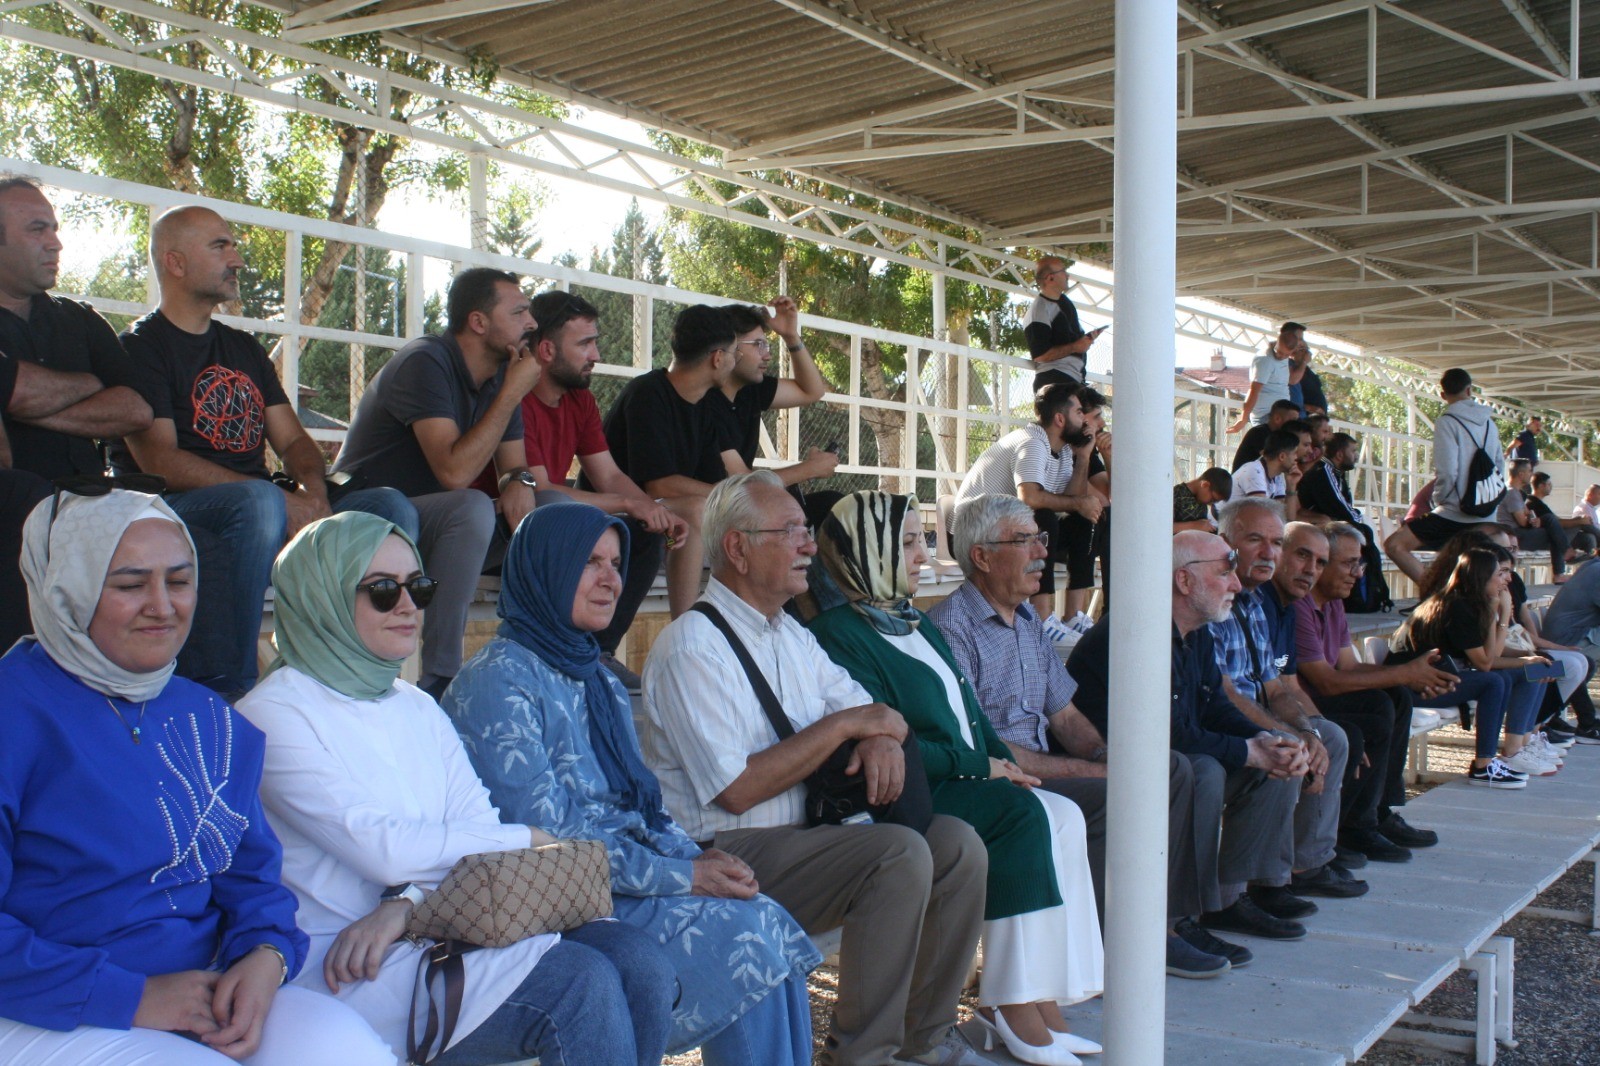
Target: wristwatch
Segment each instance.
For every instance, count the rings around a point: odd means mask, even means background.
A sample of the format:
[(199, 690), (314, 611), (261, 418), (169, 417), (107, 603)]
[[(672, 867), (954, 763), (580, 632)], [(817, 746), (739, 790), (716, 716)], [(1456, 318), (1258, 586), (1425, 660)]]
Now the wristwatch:
[(403, 900), (409, 901), (413, 906), (421, 905), (426, 896), (425, 891), (419, 886), (414, 883), (406, 883), (387, 887), (381, 895), (380, 902), (387, 902)]
[(498, 483), (498, 491), (504, 492), (509, 483), (515, 481), (527, 486), (536, 490), (538, 486), (537, 480), (530, 470), (524, 469), (501, 476)]

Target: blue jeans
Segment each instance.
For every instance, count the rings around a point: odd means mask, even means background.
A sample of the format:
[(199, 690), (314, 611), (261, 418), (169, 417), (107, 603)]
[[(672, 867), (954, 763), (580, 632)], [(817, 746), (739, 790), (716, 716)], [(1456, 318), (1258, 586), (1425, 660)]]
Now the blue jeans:
[(1497, 670), (1486, 671), (1469, 670), (1460, 675), (1456, 688), (1450, 692), (1429, 698), (1416, 697), (1413, 705), (1434, 708), (1459, 706), (1473, 699), (1477, 704), (1475, 728), (1477, 758), (1488, 759), (1497, 754), (1503, 724), (1508, 734), (1519, 735), (1532, 731), (1542, 693), (1539, 683), (1526, 681), (1519, 670)]
[(787, 981), (771, 990), (766, 997), (702, 1046), (702, 1062), (708, 1066), (809, 1066), (813, 1057), (812, 1027), (806, 977), (802, 974), (791, 974)]
[(514, 993), (478, 1028), (434, 1060), (436, 1066), (480, 1066), (538, 1058), (541, 1066), (658, 1066), (665, 1052), (671, 1029), (671, 1012), (677, 993), (673, 964), (651, 935), (621, 922), (595, 921), (563, 935), (561, 942), (547, 953)]
[[(257, 479), (168, 494), (165, 498), (188, 527), (198, 553), (199, 595), (190, 636), (179, 656), (177, 672), (231, 698), (250, 689), (258, 678), (257, 650), (264, 598), (272, 565), (287, 536), (286, 493), (272, 482)], [(415, 539), (418, 526), (416, 511), (402, 493), (390, 488), (362, 489), (345, 494), (333, 509), (337, 512), (356, 510), (371, 512), (397, 524)]]

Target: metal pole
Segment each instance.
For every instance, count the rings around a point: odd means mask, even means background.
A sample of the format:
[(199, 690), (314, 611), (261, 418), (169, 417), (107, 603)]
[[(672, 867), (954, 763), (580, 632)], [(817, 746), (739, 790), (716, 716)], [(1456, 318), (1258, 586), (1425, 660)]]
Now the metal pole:
[(488, 249), (489, 221), (487, 167), (488, 163), (487, 154), (480, 152), (475, 152), (468, 155), (469, 175), (469, 235), (470, 247), (479, 251)]
[(1175, 298), (1177, 35), (1176, 0), (1117, 0), (1115, 30), (1114, 268), (1118, 335), (1112, 377), (1116, 387), (1117, 486), (1111, 552), (1124, 563), (1113, 568), (1111, 613), (1110, 698), (1118, 722), (1109, 739), (1105, 1066), (1151, 1066), (1163, 1062), (1165, 1029), (1166, 827), (1171, 678), (1168, 669), (1150, 669), (1152, 651), (1159, 661), (1170, 644), (1171, 470), (1174, 451), (1175, 339), (1169, 323)]

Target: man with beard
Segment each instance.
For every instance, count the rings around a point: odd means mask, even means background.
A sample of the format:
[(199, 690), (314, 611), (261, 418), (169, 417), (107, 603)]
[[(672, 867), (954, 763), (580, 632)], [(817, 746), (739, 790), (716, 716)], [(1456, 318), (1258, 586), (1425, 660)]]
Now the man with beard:
[[(523, 441), (529, 471), (535, 482), (538, 506), (570, 500), (589, 504), (623, 518), (629, 529), (627, 575), (610, 626), (597, 634), (604, 664), (631, 689), (638, 689), (639, 677), (617, 660), (615, 653), (660, 569), (664, 545), (677, 549), (687, 537), (688, 523), (640, 488), (614, 461), (603, 431), (601, 416), (590, 389), (593, 368), (599, 360), (599, 311), (581, 296), (554, 289), (532, 299), (530, 309), (537, 322), (533, 355), (543, 369), (537, 385), (522, 400)], [(567, 481), (575, 458), (589, 489), (571, 488)]]
[(1398, 666), (1361, 663), (1354, 652), (1343, 606), (1363, 568), (1360, 533), (1345, 523), (1330, 523), (1319, 535), (1313, 527), (1296, 524), (1285, 551), (1292, 556), (1304, 546), (1314, 554), (1325, 553), (1326, 565), (1308, 594), (1299, 592), (1303, 581), (1278, 584), (1280, 598), (1294, 601), (1297, 669), (1302, 683), (1321, 712), (1345, 731), (1350, 752), (1344, 781), (1339, 844), (1342, 855), (1353, 852), (1375, 861), (1408, 862), (1411, 848), (1437, 844), (1437, 833), (1411, 827), (1398, 812), (1405, 802), (1404, 766), (1410, 733), (1413, 691), (1428, 697), (1455, 687), (1457, 677), (1436, 667), (1437, 651)]
[[(1055, 589), (1054, 562), (1070, 563), (1071, 554), (1062, 535), (1061, 514), (1079, 514), (1093, 527), (1105, 510), (1104, 498), (1089, 487), (1090, 457), (1096, 438), (1087, 426), (1076, 383), (1059, 382), (1043, 386), (1035, 395), (1036, 422), (1002, 436), (973, 463), (956, 494), (956, 506), (983, 494), (1014, 495), (1031, 507), (1049, 553), (1038, 593), (1029, 598), (1038, 616), (1047, 621), (1052, 613)], [(1078, 574), (1083, 601), (1093, 580)], [(1074, 602), (1069, 590), (1069, 611)]]
[[(1294, 854), (1293, 813), (1307, 766), (1307, 749), (1293, 734), (1262, 729), (1239, 712), (1225, 692), (1208, 624), (1227, 619), (1240, 584), (1235, 569), (1238, 555), (1220, 536), (1192, 529), (1173, 536), (1171, 668), (1172, 693), (1170, 747), (1188, 757), (1194, 770), (1195, 823), (1221, 826), (1220, 848), (1209, 867), (1204, 850), (1197, 850), (1200, 884), (1207, 910), (1200, 923), (1212, 929), (1281, 940), (1302, 940), (1306, 928), (1295, 920), (1278, 918), (1259, 907), (1245, 887), (1282, 888), (1289, 883)], [(1103, 618), (1076, 646), (1066, 666), (1078, 686), (1072, 700), (1075, 706), (1105, 739), (1115, 713), (1109, 705), (1110, 621)], [(1189, 940), (1204, 951), (1227, 956), (1226, 948)]]
[[(765, 307), (736, 304), (724, 308), (736, 331), (736, 357), (731, 378), (720, 388), (711, 390), (702, 402), (721, 437), (716, 443), (729, 476), (750, 472), (759, 449), (760, 422), (765, 411), (808, 406), (820, 400), (830, 387), (799, 335), (797, 303), (787, 295), (773, 299), (771, 312)], [(812, 447), (803, 461), (774, 470), (787, 487), (832, 475), (840, 459), (837, 453)], [(766, 375), (773, 356), (768, 331), (775, 332), (783, 341), (790, 358), (793, 378)]]
[[(265, 350), (252, 335), (213, 319), (217, 306), (239, 300), (239, 272), (246, 267), (228, 222), (211, 209), (193, 206), (168, 210), (151, 225), (151, 259), (161, 296), (159, 308), (135, 322), (121, 338), (127, 357), (121, 384), (130, 385), (149, 405), (154, 416), (148, 429), (128, 433), (109, 455), (118, 473), (141, 472), (165, 478), (168, 501), (193, 534), (199, 557), (199, 598), (191, 634), (178, 658), (178, 672), (234, 699), (251, 688), (256, 680), (262, 607), (273, 561), (287, 539), (307, 524), (341, 510), (372, 512), (413, 533), (417, 527), (416, 513), (401, 494), (390, 489), (348, 490), (327, 484), (324, 454), (302, 425)], [(264, 459), (268, 444), (280, 460), (283, 472), (274, 480)]]
[(1324, 525), (1330, 522), (1343, 522), (1355, 527), (1362, 535), (1364, 572), (1354, 585), (1350, 599), (1344, 604), (1348, 613), (1361, 613), (1390, 610), (1392, 603), (1387, 583), (1382, 573), (1383, 559), (1376, 544), (1374, 532), (1364, 520), (1363, 512), (1356, 506), (1348, 482), (1348, 475), (1357, 465), (1360, 444), (1351, 434), (1337, 432), (1328, 437), (1322, 458), (1311, 466), (1302, 479), (1297, 490), (1300, 508), (1298, 518), (1316, 525)]

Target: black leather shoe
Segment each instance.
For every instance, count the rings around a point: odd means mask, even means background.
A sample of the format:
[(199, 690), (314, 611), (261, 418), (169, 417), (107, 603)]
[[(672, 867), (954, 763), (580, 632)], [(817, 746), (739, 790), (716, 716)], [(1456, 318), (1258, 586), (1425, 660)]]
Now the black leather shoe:
[(1365, 855), (1360, 852), (1340, 845), (1336, 846), (1334, 862), (1347, 870), (1359, 869), (1365, 867), (1368, 861)]
[(1251, 886), (1248, 890), (1249, 897), (1259, 908), (1275, 918), (1292, 921), (1317, 913), (1317, 905), (1295, 895), (1286, 886)]
[(1253, 961), (1253, 952), (1244, 946), (1231, 943), (1214, 936), (1194, 919), (1185, 917), (1175, 922), (1174, 931), (1177, 936), (1204, 953), (1220, 956), (1228, 960), (1235, 970)]
[(1339, 843), (1342, 847), (1358, 851), (1371, 861), (1399, 863), (1408, 861), (1412, 858), (1410, 850), (1396, 844), (1375, 828), (1349, 831), (1340, 834)]
[(1316, 895), (1332, 898), (1355, 898), (1366, 894), (1369, 890), (1368, 883), (1354, 878), (1334, 864), (1331, 863), (1292, 875), (1290, 890), (1297, 895)]
[(1411, 826), (1397, 813), (1392, 813), (1379, 825), (1379, 830), (1385, 838), (1397, 845), (1407, 848), (1421, 848), (1435, 846), (1439, 840), (1438, 834), (1432, 830), (1420, 829)]
[(1202, 915), (1200, 922), (1210, 929), (1285, 941), (1294, 941), (1304, 939), (1306, 935), (1305, 927), (1298, 922), (1276, 918), (1262, 910), (1245, 894), (1226, 909)]

